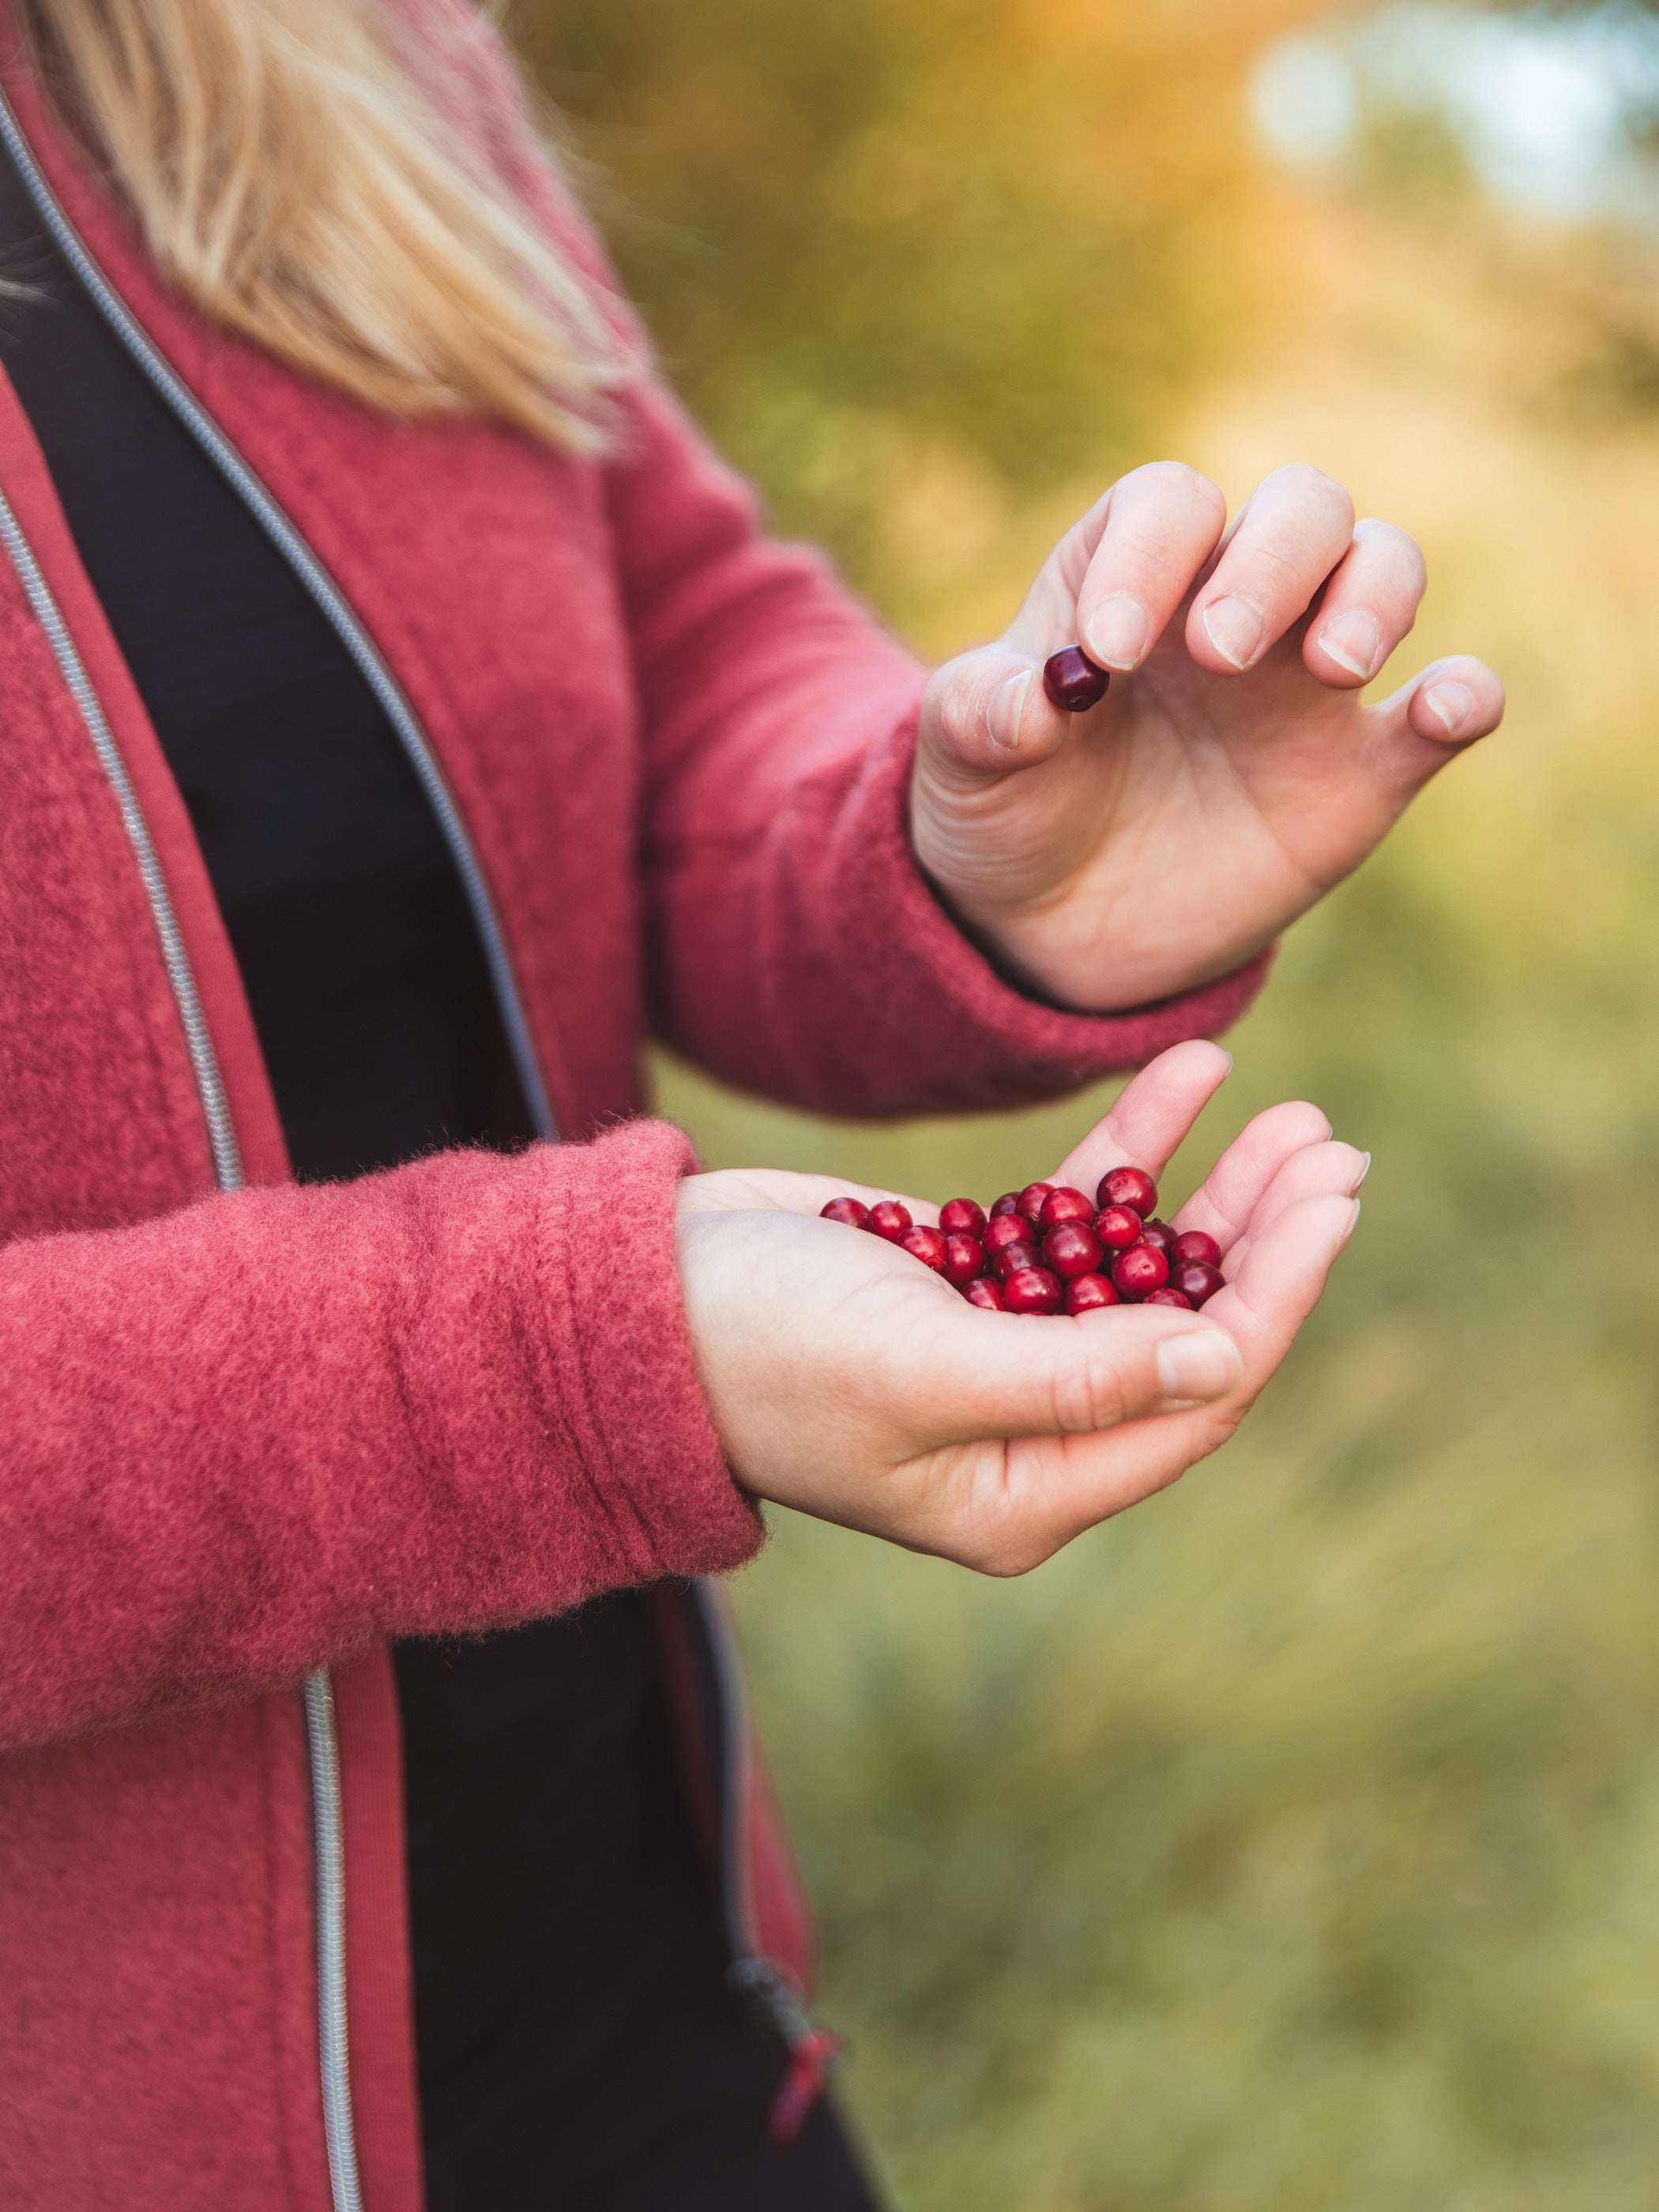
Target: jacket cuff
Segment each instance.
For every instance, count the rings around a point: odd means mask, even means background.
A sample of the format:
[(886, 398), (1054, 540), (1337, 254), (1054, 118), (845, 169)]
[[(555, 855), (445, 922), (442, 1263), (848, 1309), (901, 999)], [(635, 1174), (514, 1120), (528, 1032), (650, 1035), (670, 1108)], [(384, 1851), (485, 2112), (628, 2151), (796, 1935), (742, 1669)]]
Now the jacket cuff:
[(764, 1525), (728, 1469), (696, 1366), (678, 1271), (674, 1234), (677, 1183), (697, 1164), (684, 1133), (662, 1122), (639, 1120), (584, 1145), (549, 1149), (560, 1171), (547, 1177), (538, 1273), (548, 1343), (561, 1346), (558, 1394), (580, 1464), (610, 1525), (625, 1579), (640, 1582), (729, 1570), (752, 1556), (764, 1540)]

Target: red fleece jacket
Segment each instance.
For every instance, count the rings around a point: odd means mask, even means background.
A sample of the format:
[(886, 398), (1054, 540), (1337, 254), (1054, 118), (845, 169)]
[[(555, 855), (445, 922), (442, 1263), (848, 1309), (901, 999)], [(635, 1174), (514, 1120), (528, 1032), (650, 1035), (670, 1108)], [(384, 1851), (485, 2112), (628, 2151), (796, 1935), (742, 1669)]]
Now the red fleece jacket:
[[(369, 2212), (419, 2207), (395, 1711), (383, 1646), (399, 1634), (482, 1630), (556, 1611), (611, 1587), (718, 1571), (756, 1548), (760, 1523), (728, 1476), (697, 1385), (672, 1258), (672, 1190), (690, 1159), (682, 1136), (636, 1114), (640, 1040), (648, 1026), (729, 1080), (812, 1109), (889, 1114), (1050, 1096), (1234, 1017), (1255, 971), (1161, 1009), (1099, 1020), (1044, 1009), (1006, 988), (937, 905), (908, 851), (904, 805), (920, 672), (809, 554), (763, 540), (750, 500), (648, 375), (630, 396), (616, 456), (579, 462), (485, 425), (386, 421), (208, 325), (160, 278), (15, 64), (4, 83), (36, 160), (121, 301), (277, 500), (345, 593), (423, 726), (480, 855), (564, 1144), (512, 1158), (461, 1152), (333, 1188), (294, 1187), (234, 964), (177, 792), (74, 550), (15, 396), (0, 382), (0, 484), (107, 719), (177, 915), (251, 1188), (217, 1191), (202, 1097), (131, 830), (15, 562), (0, 562), (0, 2202), (11, 2212), (324, 2212), (331, 2198), (318, 2078), (311, 1813), (297, 1683), (310, 1669), (337, 1668), (352, 2085)], [(481, 23), (420, 3), (399, 12), (416, 67), (571, 249), (598, 265), (530, 143), (503, 58)], [(753, 1826), (750, 1871), (776, 1906), (775, 1853)], [(597, 1246), (583, 1224), (598, 1208), (616, 1225)]]

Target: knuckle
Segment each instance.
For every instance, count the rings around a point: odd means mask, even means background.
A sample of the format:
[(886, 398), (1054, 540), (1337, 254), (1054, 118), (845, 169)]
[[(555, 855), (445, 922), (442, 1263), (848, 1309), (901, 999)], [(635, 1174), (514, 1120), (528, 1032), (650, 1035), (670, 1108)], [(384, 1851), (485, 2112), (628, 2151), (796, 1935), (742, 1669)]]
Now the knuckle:
[(1091, 1434), (1118, 1425), (1127, 1418), (1127, 1397), (1123, 1378), (1116, 1365), (1096, 1355), (1058, 1369), (1051, 1382), (1051, 1413), (1057, 1432), (1070, 1435)]
[(1225, 496), (1213, 481), (1187, 463), (1171, 459), (1146, 464), (1133, 474), (1146, 489), (1177, 501), (1213, 520), (1218, 529), (1225, 518)]

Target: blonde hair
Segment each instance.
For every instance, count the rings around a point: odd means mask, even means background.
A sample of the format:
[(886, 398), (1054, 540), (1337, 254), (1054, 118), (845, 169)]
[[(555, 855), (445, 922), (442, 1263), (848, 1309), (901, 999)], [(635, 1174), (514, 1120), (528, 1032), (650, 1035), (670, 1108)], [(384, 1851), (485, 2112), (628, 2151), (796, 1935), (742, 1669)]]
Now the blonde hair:
[(583, 283), (469, 134), (449, 122), (397, 52), (399, 27), (381, 0), (21, 0), (23, 38), (41, 82), (108, 167), (161, 270), (208, 314), (307, 373), (396, 416), (461, 414), (498, 419), (547, 442), (591, 452), (604, 444), (604, 397), (625, 374), (623, 350)]

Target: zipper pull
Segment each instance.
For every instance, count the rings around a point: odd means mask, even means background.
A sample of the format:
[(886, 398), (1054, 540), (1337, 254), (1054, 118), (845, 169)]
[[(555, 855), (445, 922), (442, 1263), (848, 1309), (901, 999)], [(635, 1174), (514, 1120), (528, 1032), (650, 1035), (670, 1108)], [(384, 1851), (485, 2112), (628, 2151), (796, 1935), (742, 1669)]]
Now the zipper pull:
[(793, 2142), (830, 2075), (845, 2055), (843, 2039), (813, 2017), (793, 1978), (771, 1960), (750, 1955), (736, 1960), (726, 1973), (729, 1984), (748, 1997), (788, 2050), (790, 2062), (769, 2115), (769, 2138), (781, 2146)]

